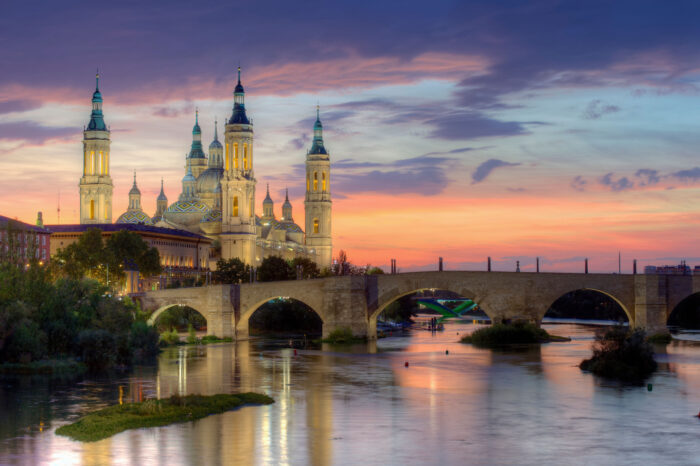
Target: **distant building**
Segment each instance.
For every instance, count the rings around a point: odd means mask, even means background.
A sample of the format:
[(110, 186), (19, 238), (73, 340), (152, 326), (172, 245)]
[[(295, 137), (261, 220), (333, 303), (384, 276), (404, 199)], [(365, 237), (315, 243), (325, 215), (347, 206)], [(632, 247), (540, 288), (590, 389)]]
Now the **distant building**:
[(22, 263), (30, 260), (33, 258), (41, 262), (46, 263), (50, 260), (50, 232), (41, 225), (41, 213), (39, 213), (38, 223), (42, 226), (32, 225), (13, 219), (4, 216), (0, 216), (0, 257), (18, 263)]
[[(102, 224), (47, 225), (51, 235), (51, 255), (55, 254), (60, 250), (77, 241), (82, 234), (90, 228), (96, 228), (102, 231), (103, 240), (107, 240), (114, 233), (123, 230), (131, 231), (138, 234), (149, 246), (158, 249), (163, 272), (159, 277), (139, 277), (137, 285), (130, 285), (128, 292), (140, 291), (164, 288), (171, 283), (188, 279), (204, 279), (208, 269), (210, 252), (212, 240), (204, 236), (187, 231), (142, 224), (111, 224)], [(133, 278), (128, 281), (133, 284)]]
[[(648, 266), (645, 267), (644, 272), (645, 274), (668, 275), (691, 275), (691, 267), (687, 265), (684, 260), (678, 265)], [(700, 273), (700, 266), (695, 266), (695, 273)]]

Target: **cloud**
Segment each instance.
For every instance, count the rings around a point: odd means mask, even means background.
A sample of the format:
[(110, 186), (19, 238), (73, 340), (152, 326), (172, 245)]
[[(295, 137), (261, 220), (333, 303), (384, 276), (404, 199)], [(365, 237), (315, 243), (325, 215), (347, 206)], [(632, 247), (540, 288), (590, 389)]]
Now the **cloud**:
[(457, 163), (454, 159), (446, 157), (437, 157), (421, 156), (388, 163), (354, 161), (350, 159), (344, 159), (333, 163), (334, 172), (332, 181), (334, 192), (338, 191), (347, 194), (372, 192), (392, 194), (417, 194), (429, 196), (441, 194), (449, 183), (448, 175)]
[(591, 101), (583, 112), (582, 117), (585, 119), (600, 119), (602, 116), (620, 111), (619, 107), (615, 105), (605, 104), (600, 100), (596, 99)]
[(72, 138), (77, 137), (80, 133), (80, 129), (72, 127), (53, 127), (43, 126), (34, 122), (28, 121), (19, 121), (17, 122), (0, 123), (0, 140), (9, 141), (23, 141), (35, 145), (41, 145), (50, 140)]
[(634, 188), (634, 182), (630, 181), (627, 177), (622, 177), (616, 180), (612, 178), (614, 174), (612, 172), (607, 174), (600, 178), (600, 183), (613, 191), (617, 192), (626, 190)]
[(188, 114), (193, 115), (195, 111), (195, 106), (190, 104), (183, 107), (178, 108), (170, 106), (161, 106), (157, 107), (152, 111), (152, 115), (165, 118), (176, 118)]
[(295, 150), (299, 150), (304, 148), (308, 146), (311, 138), (308, 134), (302, 134), (302, 135), (298, 137), (291, 140), (290, 139), (290, 144)]
[(639, 169), (634, 175), (642, 180), (638, 181), (639, 186), (649, 186), (657, 184), (661, 179), (658, 170), (648, 169)]
[(479, 112), (465, 111), (458, 111), (439, 116), (435, 118), (430, 119), (425, 122), (436, 127), (430, 134), (430, 137), (454, 140), (474, 139), (482, 137), (503, 136), (511, 136), (529, 133), (521, 122), (509, 121), (503, 121), (491, 118)]
[(700, 167), (693, 167), (695, 168), (682, 170), (672, 173), (671, 175), (683, 181), (689, 181), (694, 182), (700, 180)]
[(7, 100), (0, 103), (0, 114), (3, 114), (17, 112), (22, 112), (36, 109), (41, 107), (41, 103), (35, 100), (21, 99), (17, 100)]
[(575, 190), (581, 192), (585, 191), (586, 185), (589, 183), (581, 176), (579, 175), (574, 178), (570, 184), (571, 188)]
[(494, 169), (502, 167), (510, 167), (519, 166), (519, 163), (513, 163), (507, 162), (497, 159), (489, 159), (481, 164), (476, 168), (472, 174), (472, 183), (475, 184), (484, 181), (491, 173)]

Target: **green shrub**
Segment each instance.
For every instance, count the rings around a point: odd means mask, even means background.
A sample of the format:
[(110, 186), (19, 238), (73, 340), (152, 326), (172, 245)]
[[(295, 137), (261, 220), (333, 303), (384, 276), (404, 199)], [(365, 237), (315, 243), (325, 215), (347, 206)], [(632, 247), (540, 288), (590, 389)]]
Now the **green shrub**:
[(580, 368), (600, 376), (630, 382), (640, 383), (650, 376), (658, 367), (653, 355), (653, 348), (646, 338), (646, 333), (641, 329), (632, 330), (626, 327), (617, 326), (597, 333), (593, 349), (593, 357), (580, 362)]
[(188, 332), (187, 343), (190, 344), (197, 344), (198, 342), (195, 331), (192, 325), (190, 323), (188, 326)]
[(131, 348), (135, 362), (142, 362), (152, 360), (159, 352), (158, 344), (159, 340), (159, 335), (155, 327), (149, 325), (145, 322), (141, 321), (137, 321), (132, 324), (129, 336), (129, 347)]
[(470, 335), (464, 336), (461, 340), (462, 343), (471, 343), (476, 346), (490, 348), (509, 345), (524, 344), (529, 344), (545, 342), (550, 340), (550, 335), (544, 330), (531, 323), (516, 323), (512, 324), (496, 324), (478, 329)]
[(98, 329), (82, 330), (78, 336), (78, 345), (80, 349), (82, 360), (86, 365), (90, 371), (96, 371), (103, 370), (111, 366), (116, 362), (117, 356), (117, 347), (114, 336), (109, 331)]
[(347, 327), (342, 327), (334, 330), (329, 334), (327, 338), (320, 340), (325, 343), (340, 344), (344, 344), (360, 342), (366, 340), (362, 338), (354, 336), (351, 329)]
[(669, 333), (659, 333), (657, 334), (651, 335), (647, 337), (647, 342), (654, 344), (659, 344), (666, 345), (671, 343), (673, 339), (672, 335)]
[(174, 328), (169, 331), (164, 332), (160, 336), (160, 342), (166, 345), (176, 345), (180, 343), (180, 338), (177, 331)]

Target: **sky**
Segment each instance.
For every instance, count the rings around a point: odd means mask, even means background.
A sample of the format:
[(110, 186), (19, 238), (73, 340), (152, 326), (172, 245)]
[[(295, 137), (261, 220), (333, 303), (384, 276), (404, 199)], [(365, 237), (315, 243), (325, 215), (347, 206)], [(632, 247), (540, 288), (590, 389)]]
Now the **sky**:
[(320, 105), (325, 142), (332, 159), (333, 251), (345, 250), (353, 263), (385, 266), (395, 257), (400, 271), (434, 269), (441, 255), (447, 269), (482, 270), (491, 256), (496, 270), (533, 270), (538, 256), (543, 271), (581, 271), (586, 257), (592, 272), (617, 272), (620, 253), (623, 272), (630, 272), (633, 264), (700, 264), (697, 238), (700, 225), (700, 3), (693, 1), (508, 1), (296, 2), (263, 0), (239, 2), (48, 2), (6, 2), (0, 22), (0, 214), (33, 223), (41, 210), (46, 223), (56, 223), (60, 198), (60, 223), (77, 223), (82, 131), (89, 120), (96, 68), (100, 69), (105, 120), (111, 129), (111, 171), (114, 184), (113, 218), (124, 212), (135, 169), (145, 211), (153, 215), (162, 176), (170, 203), (178, 197), (197, 107), (205, 148), (213, 138), (214, 121), (230, 117), (237, 66), (241, 66), (248, 115), (254, 122), (258, 213), (268, 182), (278, 215), (288, 187), (296, 221), (303, 225), (304, 159), (310, 145), (316, 105)]

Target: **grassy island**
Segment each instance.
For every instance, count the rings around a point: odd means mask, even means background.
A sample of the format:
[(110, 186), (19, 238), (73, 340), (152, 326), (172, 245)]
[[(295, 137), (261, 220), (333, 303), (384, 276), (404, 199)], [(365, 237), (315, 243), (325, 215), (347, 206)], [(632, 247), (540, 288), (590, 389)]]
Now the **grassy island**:
[(568, 338), (551, 335), (545, 330), (530, 323), (516, 323), (512, 324), (496, 324), (478, 329), (471, 334), (463, 337), (460, 341), (463, 343), (470, 343), (476, 346), (486, 348), (493, 348), (513, 345), (532, 344), (536, 344), (555, 341), (570, 341)]
[(142, 402), (111, 406), (97, 411), (87, 415), (75, 422), (61, 427), (56, 430), (56, 434), (69, 437), (74, 440), (86, 442), (98, 441), (129, 429), (164, 426), (176, 423), (187, 422), (203, 418), (209, 415), (221, 413), (246, 405), (257, 405), (270, 404), (275, 401), (266, 395), (249, 392), (238, 394), (219, 394), (210, 396), (196, 395), (181, 396), (177, 395), (162, 400), (148, 399)]
[(583, 370), (589, 371), (599, 376), (628, 382), (641, 383), (656, 370), (657, 364), (653, 356), (653, 348), (647, 339), (644, 331), (640, 329), (631, 329), (624, 327), (615, 327), (598, 333), (593, 348), (593, 356), (581, 362), (579, 367)]

